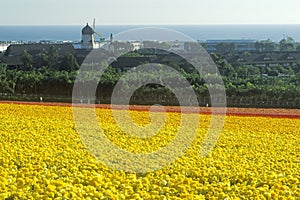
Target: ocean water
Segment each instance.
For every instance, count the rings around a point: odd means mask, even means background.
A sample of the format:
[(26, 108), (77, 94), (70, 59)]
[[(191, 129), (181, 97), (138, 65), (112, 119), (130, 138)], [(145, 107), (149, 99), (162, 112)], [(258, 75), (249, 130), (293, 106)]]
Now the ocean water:
[[(196, 40), (205, 41), (205, 40), (226, 39), (250, 39), (255, 40), (270, 39), (278, 43), (283, 38), (287, 36), (293, 37), (295, 41), (300, 42), (300, 24), (298, 25), (179, 25), (157, 26), (144, 26), (124, 25), (118, 26), (114, 25), (100, 26), (102, 25), (96, 26), (96, 31), (104, 36), (104, 38), (108, 38), (111, 33), (115, 34), (135, 28), (150, 27), (155, 27), (172, 29), (183, 33)], [(0, 41), (29, 41), (36, 42), (42, 40), (67, 41), (81, 41), (81, 30), (85, 25), (77, 26), (0, 26)]]

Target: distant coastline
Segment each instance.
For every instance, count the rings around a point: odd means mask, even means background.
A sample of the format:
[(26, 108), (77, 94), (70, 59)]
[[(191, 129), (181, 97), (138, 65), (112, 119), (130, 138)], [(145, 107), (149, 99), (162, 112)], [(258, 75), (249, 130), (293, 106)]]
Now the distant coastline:
[[(172, 29), (183, 33), (189, 36), (195, 40), (204, 41), (208, 40), (231, 39), (244, 39), (259, 40), (270, 39), (275, 42), (279, 42), (283, 37), (289, 36), (293, 38), (296, 42), (300, 42), (300, 25), (294, 24), (296, 25), (144, 25), (100, 25), (96, 26), (96, 31), (101, 33), (107, 39), (111, 33), (116, 34), (130, 29), (146, 27), (156, 27)], [(60, 41), (71, 41), (73, 42), (80, 41), (81, 36), (80, 32), (82, 25), (52, 26), (0, 26), (0, 41), (12, 41), (37, 42), (41, 40)]]

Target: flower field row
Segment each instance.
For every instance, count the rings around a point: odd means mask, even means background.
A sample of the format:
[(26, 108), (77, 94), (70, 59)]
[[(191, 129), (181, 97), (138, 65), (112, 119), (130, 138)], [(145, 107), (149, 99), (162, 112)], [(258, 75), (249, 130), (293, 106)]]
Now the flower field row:
[[(300, 119), (260, 117), (227, 116), (222, 133), (214, 149), (204, 158), (199, 157), (203, 139), (209, 126), (210, 115), (202, 115), (196, 138), (183, 156), (170, 164), (156, 171), (141, 174), (118, 171), (97, 160), (84, 146), (75, 126), (71, 107), (55, 106), (0, 104), (0, 199), (165, 199), (300, 199)], [(180, 113), (167, 112), (166, 123), (159, 133), (152, 137), (146, 138), (137, 138), (123, 132), (114, 121), (111, 110), (98, 108), (96, 112), (101, 127), (109, 140), (119, 147), (135, 153), (156, 151), (170, 142), (175, 136), (180, 120)], [(132, 118), (138, 125), (143, 126), (150, 123), (148, 113), (141, 111), (131, 111)], [(126, 112), (121, 110), (117, 112)]]

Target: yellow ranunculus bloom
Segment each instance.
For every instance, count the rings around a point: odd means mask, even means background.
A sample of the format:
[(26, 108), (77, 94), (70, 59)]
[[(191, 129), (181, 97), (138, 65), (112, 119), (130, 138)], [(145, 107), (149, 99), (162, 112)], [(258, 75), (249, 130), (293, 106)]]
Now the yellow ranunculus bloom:
[[(73, 117), (72, 108), (61, 106), (23, 105), (9, 104), (0, 104), (0, 199), (147, 199), (300, 199), (300, 156), (300, 120), (284, 118), (227, 116), (223, 131), (213, 151), (203, 158), (199, 157), (200, 149), (210, 121), (210, 115), (201, 115), (197, 136), (184, 155), (169, 165), (156, 171), (145, 174), (131, 173), (116, 170), (99, 161), (86, 149), (75, 127)], [(144, 153), (156, 151), (170, 143), (175, 137), (180, 124), (181, 117), (179, 113), (167, 113), (165, 123), (161, 130), (156, 134), (147, 138), (139, 138), (124, 132), (115, 122), (111, 109), (96, 109), (96, 113), (100, 126), (109, 140), (115, 145), (132, 153)], [(139, 111), (131, 111), (130, 115), (138, 126), (145, 127), (151, 122), (147, 112)], [(127, 160), (121, 160), (122, 164), (126, 164)], [(162, 119), (158, 113), (156, 119)]]

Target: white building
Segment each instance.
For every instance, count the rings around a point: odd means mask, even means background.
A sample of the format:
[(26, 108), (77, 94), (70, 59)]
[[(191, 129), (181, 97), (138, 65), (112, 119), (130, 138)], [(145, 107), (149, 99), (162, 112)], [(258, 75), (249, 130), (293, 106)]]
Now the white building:
[(0, 52), (2, 52), (6, 51), (6, 50), (10, 44), (2, 43), (0, 43)]

